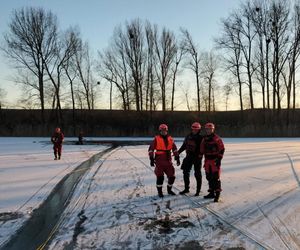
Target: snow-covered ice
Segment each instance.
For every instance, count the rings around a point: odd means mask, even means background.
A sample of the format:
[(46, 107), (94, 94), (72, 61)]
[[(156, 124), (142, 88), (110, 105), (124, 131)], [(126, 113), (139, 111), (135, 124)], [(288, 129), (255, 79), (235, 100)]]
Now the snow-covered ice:
[[(300, 203), (300, 138), (242, 138), (224, 140), (226, 150), (224, 155), (221, 178), (223, 190), (219, 204), (201, 198), (206, 194), (207, 184), (203, 171), (203, 184), (201, 196), (194, 198), (195, 182), (192, 171), (191, 176), (191, 191), (188, 196), (168, 196), (166, 190), (166, 178), (164, 185), (165, 198), (158, 200), (155, 184), (155, 176), (149, 164), (146, 145), (118, 147), (105, 155), (86, 173), (77, 186), (70, 203), (58, 222), (57, 229), (48, 243), (50, 249), (218, 249), (224, 249), (238, 247), (246, 249), (300, 249), (300, 227), (299, 223)], [(44, 197), (55, 184), (50, 179), (57, 175), (57, 182), (66, 172), (59, 173), (70, 165), (75, 166), (84, 155), (99, 152), (99, 148), (94, 146), (70, 146), (69, 151), (65, 145), (65, 162), (54, 162), (49, 151), (51, 147), (31, 142), (31, 146), (24, 146), (31, 141), (16, 140), (17, 144), (7, 145), (8, 150), (0, 152), (1, 189), (0, 208), (2, 212), (18, 209), (41, 186), (48, 182), (52, 183), (40, 197)], [(176, 166), (175, 192), (183, 189), (182, 170)], [(29, 205), (23, 207), (23, 212), (30, 211)], [(1, 240), (3, 236), (3, 225), (0, 224)], [(182, 140), (176, 140), (177, 146), (181, 145)], [(7, 171), (9, 165), (12, 171)], [(3, 144), (0, 139), (1, 149)], [(66, 157), (70, 152), (70, 158)], [(34, 200), (38, 200), (38, 194)]]
[[(201, 197), (193, 197), (195, 182), (192, 174), (191, 179), (192, 192), (187, 196), (170, 196), (166, 195), (164, 199), (158, 199), (155, 184), (155, 177), (148, 163), (147, 146), (121, 147), (112, 152), (104, 159), (101, 167), (95, 166), (82, 182), (74, 199), (60, 221), (60, 228), (52, 241), (50, 249), (61, 249), (69, 247), (77, 249), (184, 249), (189, 247), (196, 249), (225, 249), (233, 247), (239, 247), (247, 249), (300, 249), (300, 232), (299, 219), (300, 203), (299, 184), (300, 139), (255, 139), (225, 139), (225, 152), (222, 176), (223, 192), (219, 203), (208, 202), (202, 198), (207, 189), (207, 183), (204, 176)], [(177, 167), (175, 186), (177, 192), (183, 188), (182, 171)]]
[(17, 230), (31, 214), (32, 210), (38, 208), (59, 181), (68, 173), (81, 163), (100, 151), (108, 147), (92, 145), (94, 146), (63, 145), (62, 160), (54, 161), (53, 149), (49, 138), (3, 138), (0, 138), (0, 233), (0, 245), (9, 238), (9, 236)]

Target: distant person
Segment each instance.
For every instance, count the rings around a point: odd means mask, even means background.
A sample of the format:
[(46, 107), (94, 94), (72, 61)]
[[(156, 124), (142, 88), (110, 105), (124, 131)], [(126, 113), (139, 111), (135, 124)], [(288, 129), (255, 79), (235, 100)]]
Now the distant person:
[(83, 133), (81, 130), (78, 136), (78, 143), (79, 145), (83, 145)]
[(181, 154), (185, 149), (186, 153), (186, 156), (183, 161), (181, 167), (183, 171), (183, 175), (184, 183), (185, 187), (183, 191), (180, 192), (180, 194), (184, 194), (189, 193), (190, 185), (190, 172), (192, 168), (193, 165), (194, 167), (194, 174), (196, 181), (196, 191), (195, 196), (199, 196), (199, 195), (201, 188), (202, 182), (201, 165), (202, 159), (199, 155), (200, 145), (203, 138), (203, 137), (200, 133), (201, 128), (201, 124), (197, 122), (194, 122), (191, 127), (191, 132), (186, 136), (182, 145), (178, 151), (178, 154)]
[(206, 179), (208, 180), (209, 189), (208, 190), (209, 194), (203, 197), (206, 199), (210, 199), (210, 198), (214, 199), (214, 203), (219, 201), (220, 194), (222, 190), (221, 187), (221, 182), (220, 178), (221, 170), (221, 162), (225, 150), (224, 145), (222, 140), (215, 132), (215, 125), (212, 123), (205, 124), (206, 135), (203, 139), (200, 146), (200, 155), (205, 157), (204, 167), (206, 175)]
[(55, 156), (54, 160), (60, 160), (61, 158), (62, 148), (62, 144), (64, 140), (64, 135), (59, 127), (57, 127), (51, 138), (51, 142), (53, 143), (54, 156)]
[(168, 133), (168, 126), (165, 124), (161, 124), (159, 127), (159, 134), (155, 136), (155, 137), (148, 150), (150, 161), (150, 165), (155, 168), (154, 172), (157, 178), (156, 181), (156, 185), (159, 197), (164, 197), (162, 190), (164, 179), (164, 174), (166, 174), (168, 178), (167, 190), (168, 194), (172, 195), (176, 195), (172, 190), (172, 186), (175, 180), (175, 171), (174, 167), (172, 163), (172, 156), (171, 158), (172, 151), (178, 166), (180, 165), (180, 161), (178, 153), (177, 148), (172, 137)]

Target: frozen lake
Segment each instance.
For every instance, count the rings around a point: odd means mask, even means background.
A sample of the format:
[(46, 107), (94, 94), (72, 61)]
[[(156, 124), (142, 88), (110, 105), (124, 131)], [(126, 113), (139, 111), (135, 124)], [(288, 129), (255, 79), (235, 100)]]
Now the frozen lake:
[[(300, 227), (299, 223), (300, 203), (300, 138), (248, 138), (230, 139), (224, 138), (225, 149), (221, 177), (223, 190), (219, 204), (202, 199), (207, 192), (207, 183), (203, 169), (203, 186), (199, 197), (194, 197), (195, 181), (191, 172), (191, 192), (186, 196), (177, 195), (173, 197), (167, 195), (162, 199), (158, 199), (155, 184), (155, 176), (149, 162), (147, 153), (148, 145), (124, 146), (117, 147), (104, 154), (87, 171), (77, 185), (66, 208), (57, 222), (54, 230), (43, 246), (53, 249), (176, 249), (197, 248), (224, 249), (236, 247), (247, 249), (300, 249)], [(61, 179), (90, 157), (108, 148), (108, 145), (64, 145), (62, 161), (53, 161), (52, 145), (45, 143), (49, 138), (0, 138), (0, 216), (0, 247), (30, 218), (33, 210), (38, 208)], [(184, 187), (181, 168), (176, 166), (175, 190), (177, 194)], [(152, 138), (126, 138), (126, 140), (148, 140)], [(176, 141), (178, 148), (181, 144), (182, 138), (178, 138)], [(166, 179), (163, 190), (166, 194)], [(124, 140), (124, 138), (112, 138), (116, 140)], [(109, 141), (111, 138), (101, 138)]]

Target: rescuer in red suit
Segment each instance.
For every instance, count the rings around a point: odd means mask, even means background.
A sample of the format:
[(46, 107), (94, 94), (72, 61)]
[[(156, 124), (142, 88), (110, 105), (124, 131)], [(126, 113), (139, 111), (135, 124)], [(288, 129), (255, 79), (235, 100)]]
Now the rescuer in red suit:
[(150, 165), (155, 168), (154, 172), (157, 178), (156, 181), (156, 185), (159, 197), (163, 197), (162, 189), (164, 180), (164, 174), (166, 174), (168, 178), (167, 190), (168, 194), (172, 195), (176, 195), (172, 190), (172, 186), (175, 180), (175, 171), (174, 167), (172, 163), (172, 151), (178, 166), (180, 165), (180, 161), (178, 151), (177, 153), (177, 148), (172, 137), (168, 133), (168, 126), (165, 124), (161, 124), (159, 127), (159, 133), (154, 139), (149, 147), (148, 151), (150, 160)]
[(51, 138), (51, 142), (53, 143), (54, 156), (55, 156), (54, 160), (60, 160), (61, 158), (62, 148), (62, 144), (64, 140), (64, 135), (59, 127), (57, 127)]
[(205, 124), (206, 135), (203, 139), (200, 146), (200, 157), (204, 156), (205, 158), (204, 167), (206, 175), (206, 179), (208, 180), (209, 188), (208, 190), (209, 194), (203, 197), (207, 199), (214, 198), (214, 202), (219, 202), (220, 192), (222, 191), (221, 186), (220, 176), (221, 170), (221, 162), (225, 150), (224, 145), (222, 139), (218, 135), (214, 133), (215, 129), (215, 125), (212, 123)]

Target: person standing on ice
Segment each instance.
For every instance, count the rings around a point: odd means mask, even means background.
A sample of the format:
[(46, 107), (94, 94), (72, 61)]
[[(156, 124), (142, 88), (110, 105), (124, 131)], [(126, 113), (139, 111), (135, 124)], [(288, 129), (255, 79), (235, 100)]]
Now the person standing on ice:
[(180, 194), (184, 194), (189, 193), (190, 183), (190, 172), (192, 168), (193, 164), (194, 166), (194, 175), (196, 179), (196, 183), (197, 183), (195, 196), (199, 196), (199, 195), (201, 188), (202, 182), (201, 165), (202, 159), (199, 155), (200, 145), (203, 138), (203, 137), (200, 133), (201, 128), (201, 124), (197, 122), (194, 122), (191, 127), (191, 133), (190, 133), (186, 136), (184, 141), (182, 145), (178, 151), (179, 155), (185, 150), (186, 152), (186, 156), (183, 160), (181, 167), (183, 171), (183, 175), (184, 183), (185, 186), (184, 190), (180, 192)]
[(180, 165), (180, 161), (178, 151), (173, 139), (168, 133), (168, 126), (165, 124), (161, 124), (159, 127), (159, 135), (156, 135), (154, 139), (150, 145), (148, 150), (150, 161), (150, 165), (155, 168), (154, 172), (157, 178), (156, 181), (156, 185), (159, 197), (163, 197), (162, 189), (164, 180), (164, 174), (166, 174), (168, 178), (167, 190), (168, 194), (172, 195), (176, 195), (172, 190), (172, 186), (175, 180), (175, 170), (172, 161), (171, 153), (172, 151), (178, 167)]
[(221, 171), (221, 162), (225, 150), (224, 145), (222, 140), (215, 132), (215, 125), (212, 123), (205, 124), (206, 135), (203, 139), (200, 145), (200, 157), (204, 156), (205, 158), (204, 167), (206, 175), (206, 179), (208, 180), (209, 189), (208, 190), (209, 194), (203, 197), (206, 199), (214, 198), (214, 203), (219, 201), (220, 194), (222, 190), (221, 187), (220, 175)]
[(61, 159), (62, 145), (62, 144), (64, 140), (64, 135), (59, 127), (57, 127), (51, 138), (51, 142), (53, 143), (54, 156), (55, 156), (54, 160), (59, 160)]

